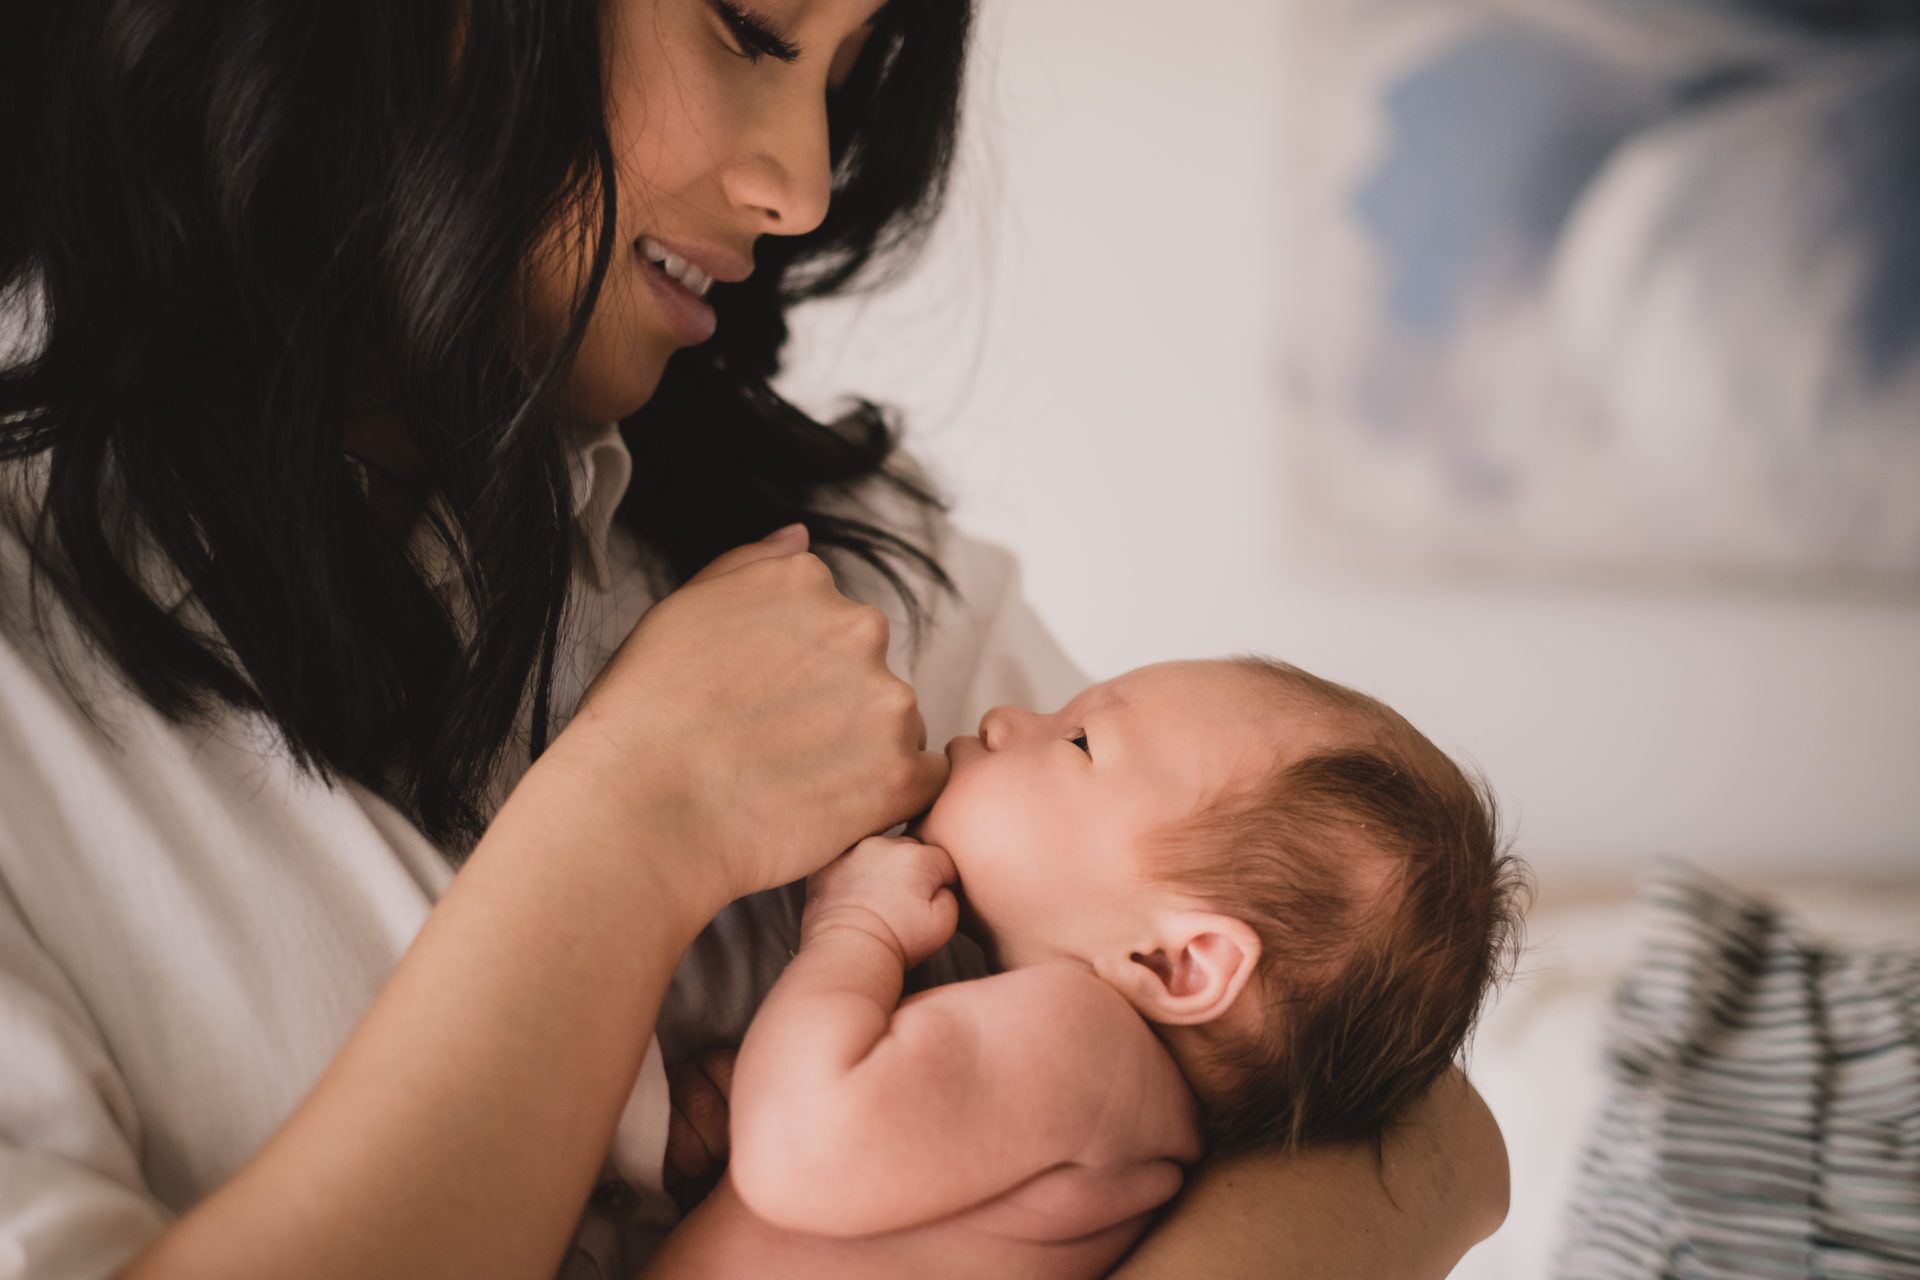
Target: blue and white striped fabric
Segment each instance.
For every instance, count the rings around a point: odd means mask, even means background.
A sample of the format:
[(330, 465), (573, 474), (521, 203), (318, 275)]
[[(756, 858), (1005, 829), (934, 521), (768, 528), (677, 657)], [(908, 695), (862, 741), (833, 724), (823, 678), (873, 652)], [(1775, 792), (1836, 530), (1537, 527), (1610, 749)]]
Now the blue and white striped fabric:
[(1683, 865), (1667, 864), (1642, 889), (1642, 944), (1619, 990), (1607, 1047), (1611, 1089), (1582, 1160), (1555, 1269), (1560, 1280), (1789, 1280), (1885, 1280), (1920, 1277), (1920, 950), (1850, 949), (1811, 941), (1773, 904), (1744, 896)]

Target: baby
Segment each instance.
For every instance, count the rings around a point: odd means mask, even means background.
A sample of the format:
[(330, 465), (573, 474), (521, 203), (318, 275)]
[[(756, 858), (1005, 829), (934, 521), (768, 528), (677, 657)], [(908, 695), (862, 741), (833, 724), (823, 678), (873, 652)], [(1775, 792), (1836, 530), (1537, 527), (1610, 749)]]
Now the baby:
[[(1393, 711), (1367, 696), (1268, 659), (1151, 665), (1087, 689), (1050, 716), (999, 706), (949, 746), (951, 779), (911, 838), (870, 837), (810, 879), (799, 950), (753, 1019), (731, 1075), (728, 1172), (654, 1262), (659, 1276), (1094, 1277), (1111, 1269), (1204, 1152), (1375, 1138), (1454, 1061), (1515, 937), (1518, 863), (1498, 850), (1491, 795)], [(943, 945), (962, 920), (997, 972), (901, 997), (907, 971)]]

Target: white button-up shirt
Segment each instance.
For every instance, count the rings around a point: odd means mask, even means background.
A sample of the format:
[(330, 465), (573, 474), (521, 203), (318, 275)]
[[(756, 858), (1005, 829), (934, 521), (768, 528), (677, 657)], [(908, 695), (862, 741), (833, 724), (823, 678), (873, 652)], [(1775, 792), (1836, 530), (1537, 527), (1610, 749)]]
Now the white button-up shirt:
[[(0, 1278), (108, 1276), (184, 1210), (236, 1173), (300, 1102), (375, 998), (454, 873), (445, 858), (398, 810), (354, 782), (330, 787), (291, 765), (269, 723), (225, 709), (211, 724), (169, 725), (87, 646), (49, 589), (48, 636), (29, 626), (25, 553), (15, 530), (0, 520)], [(916, 687), (932, 745), (972, 728), (993, 703), (1054, 707), (1086, 683), (1021, 597), (1014, 558), (875, 486), (852, 500), (863, 514), (928, 546), (962, 591), (960, 602), (913, 578), (929, 611), (915, 652), (894, 592), (865, 564), (829, 553), (844, 592), (884, 608), (895, 622), (890, 664)], [(796, 941), (799, 897), (795, 885), (729, 907), (684, 958), (608, 1159), (636, 1196), (597, 1196), (605, 1212), (586, 1214), (565, 1274), (616, 1276), (675, 1215), (660, 1186), (669, 1107), (663, 1063), (737, 1038)], [(611, 425), (571, 441), (577, 577), (552, 690), (557, 725), (653, 600), (640, 547), (611, 518), (630, 478), (631, 455)], [(54, 672), (56, 657), (87, 693), (99, 724), (87, 717)], [(526, 769), (525, 746), (503, 767), (494, 803)], [(431, 576), (444, 583), (445, 560), (420, 547)]]

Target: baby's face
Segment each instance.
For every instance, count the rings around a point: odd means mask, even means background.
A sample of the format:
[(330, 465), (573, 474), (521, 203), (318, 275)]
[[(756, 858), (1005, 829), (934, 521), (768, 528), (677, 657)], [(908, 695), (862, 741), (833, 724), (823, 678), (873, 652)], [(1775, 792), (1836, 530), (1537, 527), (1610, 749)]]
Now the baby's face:
[(1147, 666), (1086, 689), (1051, 715), (1000, 705), (982, 717), (979, 736), (958, 736), (946, 748), (952, 764), (950, 780), (915, 834), (947, 850), (956, 863), (971, 924), (993, 947), (998, 965), (1012, 967), (1122, 946), (1165, 894), (1148, 880), (1145, 837), (1162, 823), (1185, 820), (1226, 786), (1254, 776), (1273, 760), (1290, 713), (1256, 678), (1222, 662), (1192, 661)]

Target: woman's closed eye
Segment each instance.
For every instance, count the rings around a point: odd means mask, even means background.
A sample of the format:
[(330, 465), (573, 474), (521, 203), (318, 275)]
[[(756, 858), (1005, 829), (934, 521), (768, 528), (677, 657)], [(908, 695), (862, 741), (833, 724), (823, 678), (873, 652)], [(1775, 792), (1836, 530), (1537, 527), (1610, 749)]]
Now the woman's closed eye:
[(773, 31), (764, 18), (728, 0), (709, 0), (710, 5), (741, 44), (741, 55), (756, 63), (762, 55), (770, 55), (780, 61), (791, 63), (798, 59), (802, 51), (798, 45), (788, 42)]

